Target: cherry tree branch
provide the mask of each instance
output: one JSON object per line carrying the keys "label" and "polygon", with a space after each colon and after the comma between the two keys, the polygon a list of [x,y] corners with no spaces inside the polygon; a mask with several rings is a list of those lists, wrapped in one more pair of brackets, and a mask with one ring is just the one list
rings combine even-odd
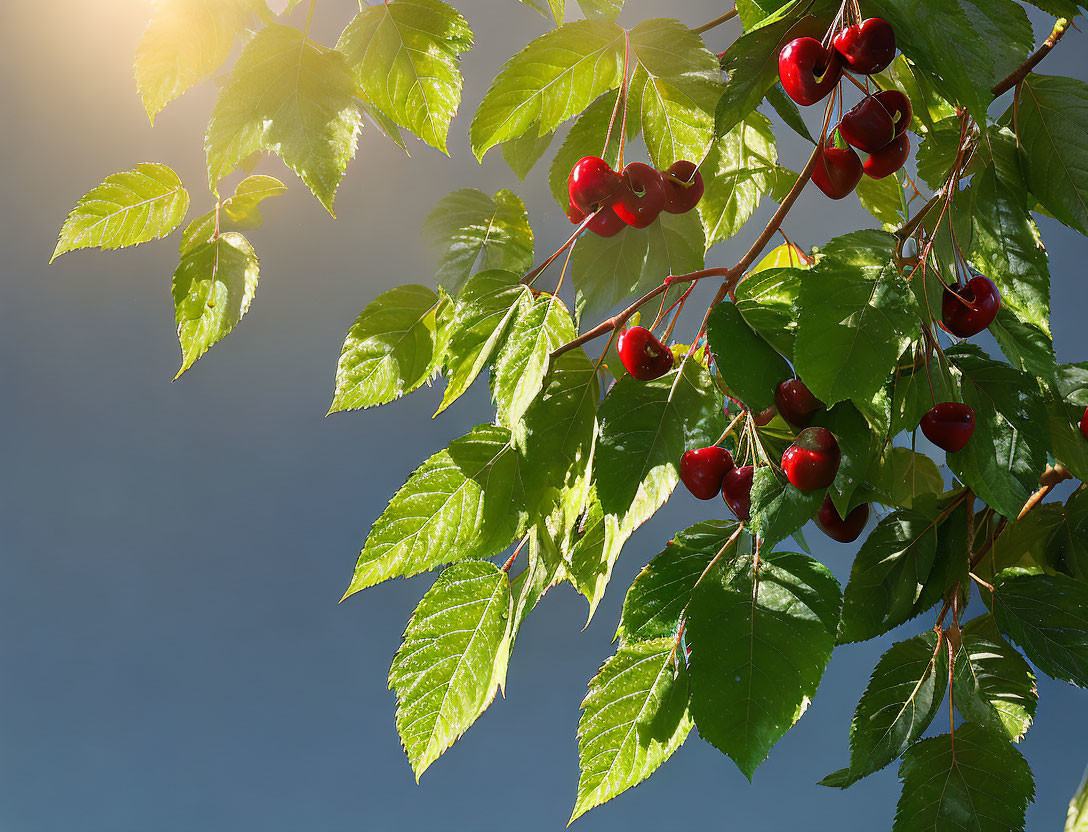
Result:
{"label": "cherry tree branch", "polygon": [[1051,33],[1040,47],[1009,75],[992,88],[991,93],[996,97],[1011,89],[1021,82],[1046,56],[1062,38],[1071,26],[1071,20],[1064,18],[1059,18],[1056,22]]}

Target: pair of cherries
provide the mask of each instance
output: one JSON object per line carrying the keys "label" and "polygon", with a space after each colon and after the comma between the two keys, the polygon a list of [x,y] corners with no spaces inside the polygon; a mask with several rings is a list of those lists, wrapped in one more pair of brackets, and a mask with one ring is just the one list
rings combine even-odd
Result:
{"label": "pair of cherries", "polygon": [[586,227],[601,237],[612,237],[627,226],[646,229],[663,213],[684,214],[696,207],[704,192],[703,179],[695,164],[685,160],[677,161],[663,173],[641,162],[630,163],[619,173],[599,157],[587,156],[575,163],[568,177],[569,208],[567,214],[572,223],[581,224],[589,215],[594,215]]}
{"label": "pair of cherries", "polygon": [[[855,190],[863,175],[879,180],[893,174],[903,167],[910,155],[911,145],[906,132],[912,120],[912,109],[908,96],[897,90],[887,90],[868,96],[843,116],[837,129],[848,147],[838,147],[822,142],[812,178],[814,183],[831,199],[841,199]],[[863,163],[854,147],[867,153],[868,157]]]}
{"label": "pair of cherries", "polygon": [[739,521],[746,522],[751,519],[751,493],[754,477],[754,466],[737,467],[730,452],[716,445],[704,448],[686,451],[681,457],[679,469],[680,479],[694,496],[702,500],[710,500],[720,494]]}
{"label": "pair of cherries", "polygon": [[896,50],[894,30],[888,22],[880,18],[871,18],[845,28],[832,39],[831,45],[826,47],[815,38],[805,37],[794,39],[781,50],[779,57],[779,71],[784,90],[799,105],[808,106],[819,102],[836,88],[845,69],[865,76],[884,70],[894,58]]}

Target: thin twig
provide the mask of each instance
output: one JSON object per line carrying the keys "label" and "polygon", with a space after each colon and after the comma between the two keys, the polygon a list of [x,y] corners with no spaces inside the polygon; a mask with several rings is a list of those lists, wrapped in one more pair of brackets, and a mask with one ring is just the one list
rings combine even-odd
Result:
{"label": "thin twig", "polygon": [[1004,79],[992,88],[991,93],[996,97],[1018,85],[1046,56],[1062,38],[1071,26],[1071,20],[1064,18],[1059,18],[1056,22],[1051,33],[1035,53],[1034,53]]}
{"label": "thin twig", "polygon": [[737,16],[738,12],[734,7],[734,9],[702,25],[691,30],[694,34],[701,34],[727,22]]}

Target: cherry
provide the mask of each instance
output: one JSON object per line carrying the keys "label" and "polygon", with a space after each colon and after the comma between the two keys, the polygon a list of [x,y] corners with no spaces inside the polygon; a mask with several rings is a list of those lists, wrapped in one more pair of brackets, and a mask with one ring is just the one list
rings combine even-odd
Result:
{"label": "cherry", "polygon": [[646,381],[657,379],[666,374],[673,366],[673,355],[649,330],[639,325],[626,330],[619,336],[617,348],[621,361],[630,375],[639,380]]}
{"label": "cherry", "polygon": [[722,497],[739,521],[746,522],[750,520],[751,492],[754,476],[754,466],[745,466],[738,468],[734,468],[727,472],[723,480],[722,489]]}
{"label": "cherry", "polygon": [[964,338],[970,337],[984,330],[992,323],[1001,307],[1001,296],[995,284],[984,276],[979,275],[972,278],[964,287],[945,287],[942,299],[942,322],[946,330],[957,337]]}
{"label": "cherry", "polygon": [[894,58],[896,49],[895,35],[892,27],[886,20],[879,18],[869,18],[861,23],[846,28],[833,38],[833,46],[842,57],[848,68],[857,73],[869,75],[885,69]]}
{"label": "cherry", "polygon": [[797,427],[804,427],[808,426],[816,412],[825,408],[824,404],[812,394],[804,383],[798,379],[790,379],[779,384],[775,394],[776,408],[786,421]]}
{"label": "cherry", "polygon": [[628,164],[623,170],[621,186],[614,199],[612,206],[614,211],[626,224],[638,228],[644,228],[653,223],[664,209],[667,198],[667,192],[662,175],[651,166],[638,162]]}
{"label": "cherry", "polygon": [[856,152],[851,148],[839,148],[832,146],[821,145],[821,151],[816,161],[811,180],[831,199],[841,199],[853,192],[860,181],[863,173],[862,163]]}
{"label": "cherry", "polygon": [[816,38],[802,37],[789,42],[781,51],[779,57],[779,71],[782,84],[789,97],[799,104],[806,106],[816,103],[825,97],[837,86],[842,74],[842,58],[835,49],[824,47]]}
{"label": "cherry", "polygon": [[905,163],[909,156],[911,148],[909,136],[903,134],[881,149],[872,152],[863,165],[864,173],[874,179],[882,179],[898,171]]}
{"label": "cherry", "polygon": [[1088,439],[1088,409],[1086,409],[1080,423],[1080,429],[1083,435]]}
{"label": "cherry", "polygon": [[[627,226],[615,213],[610,206],[605,206],[598,209],[595,216],[587,225],[587,229],[601,237],[613,237]],[[588,215],[572,204],[568,207],[567,215],[573,224],[580,225]]]}
{"label": "cherry", "polygon": [[568,190],[571,203],[588,215],[597,204],[605,204],[617,193],[621,185],[621,177],[602,158],[591,156],[581,158],[573,167],[568,177]]}
{"label": "cherry", "polygon": [[897,125],[893,120],[893,115],[880,100],[873,96],[868,96],[843,116],[838,126],[839,131],[847,143],[867,153],[872,153],[888,145],[895,138]]}
{"label": "cherry", "polygon": [[841,451],[834,435],[827,429],[820,427],[809,427],[799,433],[791,446],[787,448],[782,457],[781,465],[790,483],[800,490],[808,491],[826,488],[833,482],[838,471],[841,460]]}
{"label": "cherry", "polygon": [[930,441],[948,453],[957,453],[966,447],[975,430],[975,413],[969,405],[956,402],[946,402],[937,404],[922,417],[921,424],[922,432]]}
{"label": "cherry", "polygon": [[817,516],[818,525],[824,533],[834,540],[843,543],[850,543],[855,541],[861,534],[869,518],[870,509],[868,504],[862,504],[849,511],[845,519],[840,516],[830,496],[826,495]]}
{"label": "cherry", "polygon": [[774,417],[776,412],[776,406],[771,406],[763,410],[753,416],[753,421],[757,427],[763,427],[770,423]]}
{"label": "cherry", "polygon": [[891,117],[895,127],[895,138],[906,132],[912,122],[912,106],[909,98],[899,90],[893,89],[879,92],[872,97]]}
{"label": "cherry", "polygon": [[711,500],[720,493],[725,475],[736,466],[729,450],[714,446],[693,450],[688,450],[682,455],[679,468],[680,479],[694,496],[701,500]]}
{"label": "cherry", "polygon": [[704,183],[702,175],[698,170],[696,164],[690,161],[682,160],[674,163],[669,167],[663,179],[667,195],[664,210],[669,213],[676,214],[683,214],[695,208],[702,197],[704,192]]}

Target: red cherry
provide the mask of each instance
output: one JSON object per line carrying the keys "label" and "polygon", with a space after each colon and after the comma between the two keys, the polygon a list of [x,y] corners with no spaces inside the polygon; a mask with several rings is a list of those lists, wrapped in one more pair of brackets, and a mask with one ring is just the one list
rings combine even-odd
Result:
{"label": "red cherry", "polygon": [[869,518],[870,509],[868,504],[862,504],[849,511],[845,520],[840,516],[830,496],[826,496],[817,516],[818,524],[822,531],[834,540],[844,543],[854,542],[861,534]]}
{"label": "red cherry", "polygon": [[911,148],[909,136],[903,134],[881,149],[872,152],[864,163],[863,168],[865,174],[874,179],[882,179],[898,171],[905,163],[909,156]]}
{"label": "red cherry", "polygon": [[615,171],[601,158],[592,156],[582,157],[573,167],[568,177],[568,190],[571,203],[587,214],[598,204],[606,204],[619,190],[621,183],[620,175]]}
{"label": "red cherry", "polygon": [[639,325],[628,329],[619,336],[617,348],[621,361],[630,375],[639,380],[646,381],[657,379],[666,374],[673,366],[673,355],[649,330]]}
{"label": "red cherry", "polygon": [[[595,216],[588,224],[586,228],[601,237],[612,237],[628,226],[621,220],[609,206],[605,206],[598,209]],[[567,214],[572,224],[579,225],[585,220],[587,214],[572,204],[568,207]]]}
{"label": "red cherry", "polygon": [[1088,439],[1088,409],[1086,409],[1080,423],[1080,429],[1083,435]]}
{"label": "red cherry", "polygon": [[638,162],[628,164],[624,169],[621,186],[615,197],[612,207],[615,212],[626,224],[638,228],[645,228],[656,220],[664,208],[667,200],[667,193],[664,181],[660,173],[648,165]]}
{"label": "red cherry", "polygon": [[966,447],[975,430],[975,413],[969,405],[956,402],[944,402],[936,405],[924,415],[921,421],[922,432],[932,443],[949,453],[957,453]]}
{"label": "red cherry", "polygon": [[[681,160],[670,166],[663,178],[667,195],[664,211],[674,214],[684,214],[696,207],[704,192],[704,181],[694,162]],[[687,185],[679,183],[691,183]]]}
{"label": "red cherry", "polygon": [[851,148],[839,148],[831,146],[821,145],[821,152],[816,161],[811,180],[831,199],[841,199],[852,193],[860,181],[863,173],[862,163],[856,152]]}
{"label": "red cherry", "polygon": [[827,429],[820,427],[809,427],[799,433],[794,442],[783,454],[781,465],[790,483],[800,490],[808,491],[826,488],[833,482],[838,471],[841,460],[841,451],[834,435]]}
{"label": "red cherry", "polygon": [[872,153],[886,146],[896,137],[896,126],[892,114],[874,95],[865,98],[842,117],[838,129],[847,143],[867,153]]}
{"label": "red cherry", "polygon": [[776,408],[786,421],[797,427],[806,427],[811,421],[814,414],[818,411],[825,408],[824,404],[812,394],[804,383],[798,379],[790,379],[779,384],[775,394]]}
{"label": "red cherry", "polygon": [[906,132],[912,122],[912,106],[909,98],[899,90],[893,89],[879,92],[872,97],[890,116],[895,126],[895,138]]}
{"label": "red cherry", "polygon": [[995,284],[984,276],[979,275],[972,278],[964,287],[945,287],[942,299],[942,322],[947,331],[960,338],[970,337],[986,329],[996,317],[1001,306],[1001,296]]}
{"label": "red cherry", "polygon": [[682,455],[679,468],[680,479],[694,496],[702,500],[711,500],[720,493],[725,475],[736,466],[729,450],[714,446],[693,450],[688,450]]}
{"label": "red cherry", "polygon": [[753,416],[753,421],[757,427],[763,427],[770,423],[776,412],[776,406],[771,406],[761,411]]}
{"label": "red cherry", "polygon": [[869,18],[860,24],[848,27],[833,38],[833,45],[843,59],[849,69],[860,74],[873,74],[886,68],[894,58],[896,50],[895,34],[891,25],[882,18]]}
{"label": "red cherry", "polygon": [[806,106],[816,103],[825,97],[837,86],[842,74],[842,58],[835,49],[824,47],[816,38],[802,37],[789,42],[781,51],[779,57],[779,71],[781,81],[786,92],[796,103]]}
{"label": "red cherry", "polygon": [[751,492],[754,476],[754,466],[745,466],[738,468],[734,468],[727,472],[723,480],[722,489],[722,497],[739,521],[746,522],[750,520]]}

